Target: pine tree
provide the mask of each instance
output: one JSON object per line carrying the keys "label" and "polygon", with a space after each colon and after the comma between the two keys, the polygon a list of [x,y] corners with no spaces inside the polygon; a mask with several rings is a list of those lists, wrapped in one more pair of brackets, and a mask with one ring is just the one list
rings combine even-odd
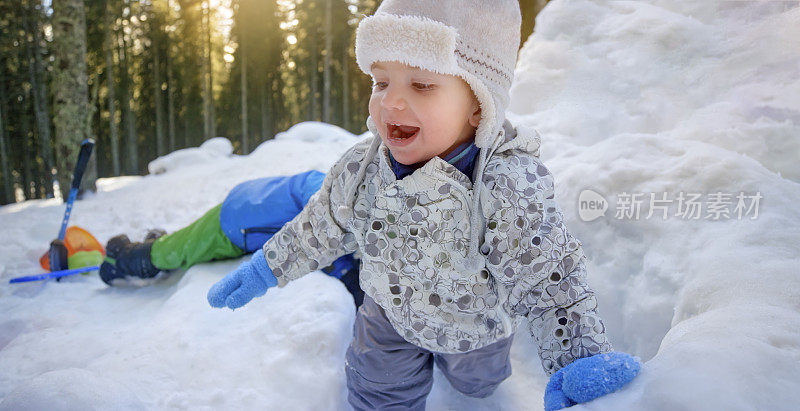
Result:
{"label": "pine tree", "polygon": [[46,178],[44,184],[46,197],[53,197],[53,175],[54,163],[50,130],[50,116],[47,99],[47,88],[41,56],[41,28],[40,24],[41,14],[36,3],[29,0],[27,26],[31,41],[26,41],[26,47],[29,63],[28,68],[33,96],[34,109],[39,139],[40,153]]}
{"label": "pine tree", "polygon": [[[129,48],[131,41],[123,28],[119,30],[118,51],[118,58],[120,62],[120,88],[122,91],[121,100],[123,119],[123,123],[126,134],[125,143],[126,173],[132,175],[137,175],[139,172],[139,162],[138,137],[136,123],[136,115],[133,108],[135,96],[131,70],[131,61],[132,57]],[[131,14],[133,14],[133,10],[129,1],[125,4],[128,11],[127,17],[123,21],[123,25],[131,26]]]}
{"label": "pine tree", "polygon": [[[168,132],[169,152],[176,150],[175,107],[175,88],[176,82],[172,72],[173,63],[172,40],[169,34],[166,35],[166,48],[167,52],[165,58],[167,82]],[[173,26],[172,13],[172,4],[171,0],[167,0],[166,23],[168,27]]]}
{"label": "pine tree", "polygon": [[203,44],[203,98],[204,106],[203,110],[204,122],[204,140],[214,137],[215,133],[213,101],[213,72],[211,60],[212,56],[211,32],[210,7],[210,0],[205,0],[203,8],[203,34],[205,40]]}
{"label": "pine tree", "polygon": [[163,36],[161,19],[154,7],[151,7],[149,19],[150,23],[150,50],[153,56],[152,66],[153,82],[153,94],[155,115],[156,125],[155,123],[156,150],[157,156],[163,156],[166,152],[166,144],[164,132],[163,91],[162,90],[161,62],[160,53],[161,39]]}
{"label": "pine tree", "polygon": [[240,35],[240,43],[239,52],[241,72],[240,74],[241,92],[241,136],[242,146],[241,150],[242,154],[249,154],[249,146],[248,142],[249,138],[248,131],[248,118],[247,69],[247,57],[245,36]]}
{"label": "pine tree", "polygon": [[114,62],[115,46],[113,29],[114,19],[112,16],[112,1],[106,2],[104,13],[104,45],[105,67],[107,86],[107,96],[109,116],[110,145],[113,175],[118,176],[121,174],[118,127],[117,122],[117,113],[115,97],[116,83],[115,85]]}
{"label": "pine tree", "polygon": [[53,30],[55,61],[53,81],[54,87],[54,119],[56,143],[58,179],[63,198],[67,198],[77,154],[81,141],[89,136],[88,123],[88,92],[86,62],[86,30],[84,5],[82,0],[55,0],[53,4]]}
{"label": "pine tree", "polygon": [[13,188],[13,182],[9,165],[8,139],[5,120],[5,106],[6,96],[4,83],[5,79],[0,66],[0,173],[2,173],[2,177],[3,189],[0,193],[3,196],[0,199],[0,204],[7,204],[14,201]]}
{"label": "pine tree", "polygon": [[333,36],[331,20],[332,18],[332,0],[325,0],[324,31],[325,43],[323,69],[323,77],[322,110],[323,111],[322,122],[330,123],[332,118],[331,113],[330,101],[331,93],[331,65],[333,42]]}

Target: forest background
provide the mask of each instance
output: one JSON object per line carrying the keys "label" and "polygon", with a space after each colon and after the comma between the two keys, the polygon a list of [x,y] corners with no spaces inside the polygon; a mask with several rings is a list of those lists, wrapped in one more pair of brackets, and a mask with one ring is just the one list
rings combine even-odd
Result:
{"label": "forest background", "polygon": [[[381,0],[0,0],[0,205],[37,198],[66,197],[80,142],[89,137],[97,143],[81,189],[94,191],[96,178],[146,173],[149,161],[178,149],[196,146],[215,136],[227,136],[233,143],[236,154],[247,154],[264,141],[302,121],[323,121],[357,134],[364,133],[372,80],[360,71],[355,62],[354,33],[360,19],[375,12]],[[534,30],[534,18],[548,0],[519,0],[523,19],[520,47]]]}

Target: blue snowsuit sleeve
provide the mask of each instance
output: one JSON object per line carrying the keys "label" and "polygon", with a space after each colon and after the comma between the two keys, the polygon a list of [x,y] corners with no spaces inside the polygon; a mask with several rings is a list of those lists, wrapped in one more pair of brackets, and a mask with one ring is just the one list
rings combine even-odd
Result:
{"label": "blue snowsuit sleeve", "polygon": [[266,241],[286,223],[294,218],[304,208],[311,196],[319,190],[325,177],[324,173],[314,170],[290,176],[275,176],[246,181],[233,188],[223,202],[220,213],[220,226],[227,237],[237,246],[246,252],[252,252],[261,248]]}
{"label": "blue snowsuit sleeve", "polygon": [[[238,185],[231,190],[222,205],[220,212],[220,226],[226,236],[238,247],[246,252],[253,252],[262,248],[265,243],[288,222],[301,212],[310,199],[321,187],[325,177],[324,173],[314,170],[288,176],[278,176],[249,180]],[[356,267],[356,261],[351,253],[338,258],[331,266],[321,268],[329,275],[338,278]]]}

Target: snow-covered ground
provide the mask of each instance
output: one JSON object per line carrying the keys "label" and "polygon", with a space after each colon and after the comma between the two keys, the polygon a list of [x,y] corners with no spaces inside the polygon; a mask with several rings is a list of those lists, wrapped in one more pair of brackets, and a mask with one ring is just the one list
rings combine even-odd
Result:
{"label": "snow-covered ground", "polygon": [[[542,158],[556,177],[557,196],[575,236],[581,239],[590,260],[590,280],[615,349],[640,356],[645,363],[639,378],[619,392],[575,408],[597,410],[702,410],[797,409],[800,405],[800,199],[800,8],[797,2],[673,1],[625,2],[552,1],[537,18],[536,32],[522,48],[508,117],[535,127],[543,134]],[[349,295],[337,280],[315,272],[236,311],[210,309],[204,297],[209,287],[239,264],[239,260],[205,264],[164,276],[147,287],[107,287],[94,275],[47,282],[8,285],[8,278],[38,271],[37,260],[58,229],[64,206],[50,199],[0,207],[0,409],[347,409],[342,358],[350,338],[354,312]],[[153,175],[100,180],[98,194],[76,204],[71,222],[92,231],[102,243],[120,232],[139,240],[149,228],[179,229],[219,202],[236,183],[256,177],[289,174],[313,168],[324,171],[358,138],[328,124],[301,123],[247,156],[229,156],[224,140],[166,156],[154,165]],[[540,410],[545,379],[531,338],[521,329],[512,348],[513,375],[490,398],[479,400],[462,397],[438,373],[427,409]],[[578,212],[581,191],[591,190],[608,201],[605,215],[590,221]],[[678,193],[699,193],[700,216],[677,217]],[[737,217],[737,194],[761,195],[759,205]],[[626,195],[642,194],[639,218],[622,213]],[[650,194],[671,200],[665,220],[658,208],[650,217]],[[714,220],[714,203],[731,213]],[[730,196],[713,202],[716,193]]]}

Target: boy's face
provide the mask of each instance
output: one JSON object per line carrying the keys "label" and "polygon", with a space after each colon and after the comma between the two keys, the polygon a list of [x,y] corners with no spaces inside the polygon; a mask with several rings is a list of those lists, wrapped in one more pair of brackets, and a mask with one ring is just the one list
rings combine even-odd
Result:
{"label": "boy's face", "polygon": [[[369,104],[369,112],[379,132],[381,139],[398,162],[409,165],[427,161],[436,156],[443,158],[459,145],[473,139],[481,116],[479,104],[468,84],[461,77],[441,74],[393,61],[389,62],[380,61],[373,64],[371,68],[374,83]],[[419,128],[413,135],[394,131],[398,128],[394,124]],[[408,130],[413,131],[410,127],[401,127]]]}

